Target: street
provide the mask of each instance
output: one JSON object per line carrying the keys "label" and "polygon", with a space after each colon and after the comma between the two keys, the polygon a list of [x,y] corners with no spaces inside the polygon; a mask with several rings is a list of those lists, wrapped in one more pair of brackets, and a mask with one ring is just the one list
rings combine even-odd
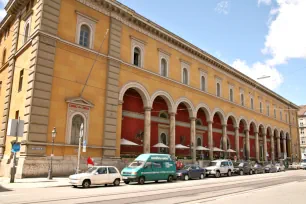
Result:
{"label": "street", "polygon": [[215,204],[224,203],[256,203],[266,203],[277,202],[278,204],[296,201],[302,202],[305,198],[306,180],[306,171],[300,170],[295,171],[289,171],[278,173],[226,177],[218,178],[206,178],[203,180],[179,181],[171,183],[164,182],[154,183],[147,183],[143,185],[134,184],[130,185],[126,185],[122,183],[119,187],[108,186],[92,187],[88,189],[78,188],[74,188],[66,186],[62,187],[28,188],[2,188],[0,191],[0,203],[4,204],[8,203],[12,204],[17,203],[63,203],[67,204],[74,203],[110,203],[114,204],[119,203],[190,203],[211,203]]}

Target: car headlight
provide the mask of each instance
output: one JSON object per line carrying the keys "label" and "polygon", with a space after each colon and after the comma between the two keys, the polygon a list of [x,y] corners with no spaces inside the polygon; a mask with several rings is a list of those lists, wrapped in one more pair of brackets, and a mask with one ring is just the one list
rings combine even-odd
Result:
{"label": "car headlight", "polygon": [[131,172],[131,175],[137,175],[137,172]]}
{"label": "car headlight", "polygon": [[177,173],[178,176],[182,176],[182,173]]}

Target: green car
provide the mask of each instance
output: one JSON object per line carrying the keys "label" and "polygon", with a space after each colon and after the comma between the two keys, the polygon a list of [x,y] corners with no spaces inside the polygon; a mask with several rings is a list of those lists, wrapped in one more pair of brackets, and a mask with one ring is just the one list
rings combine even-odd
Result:
{"label": "green car", "polygon": [[141,154],[127,167],[123,169],[121,173],[123,181],[127,184],[131,182],[138,182],[139,184],[143,184],[147,181],[153,181],[157,182],[160,180],[166,180],[171,183],[176,177],[176,168],[175,161],[173,161],[170,155],[166,154]]}

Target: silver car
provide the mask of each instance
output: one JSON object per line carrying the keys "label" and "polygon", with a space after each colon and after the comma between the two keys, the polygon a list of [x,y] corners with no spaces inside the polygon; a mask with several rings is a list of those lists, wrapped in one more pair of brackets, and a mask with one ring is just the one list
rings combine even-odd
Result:
{"label": "silver car", "polygon": [[276,163],[275,166],[277,170],[277,172],[285,171],[285,167],[284,164]]}

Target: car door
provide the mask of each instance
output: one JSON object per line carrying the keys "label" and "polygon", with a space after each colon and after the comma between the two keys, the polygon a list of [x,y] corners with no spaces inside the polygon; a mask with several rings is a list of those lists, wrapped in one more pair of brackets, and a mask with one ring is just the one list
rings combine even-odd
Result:
{"label": "car door", "polygon": [[196,178],[197,176],[197,171],[195,166],[191,166],[189,169],[189,176],[192,178]]}
{"label": "car door", "polygon": [[222,162],[221,161],[220,169],[220,173],[223,174],[227,173],[228,162],[224,162],[226,161]]}
{"label": "car door", "polygon": [[107,167],[101,167],[97,170],[96,174],[93,175],[92,184],[98,185],[100,184],[104,184],[109,182],[109,177]]}
{"label": "car door", "polygon": [[120,178],[117,171],[114,167],[108,167],[108,171],[109,177],[108,175],[109,178],[108,183],[113,183],[114,182],[116,178]]}
{"label": "car door", "polygon": [[153,170],[152,175],[152,179],[149,180],[164,180],[168,179],[166,177],[167,174],[166,173],[162,173],[162,163],[158,162],[152,162],[152,166]]}

